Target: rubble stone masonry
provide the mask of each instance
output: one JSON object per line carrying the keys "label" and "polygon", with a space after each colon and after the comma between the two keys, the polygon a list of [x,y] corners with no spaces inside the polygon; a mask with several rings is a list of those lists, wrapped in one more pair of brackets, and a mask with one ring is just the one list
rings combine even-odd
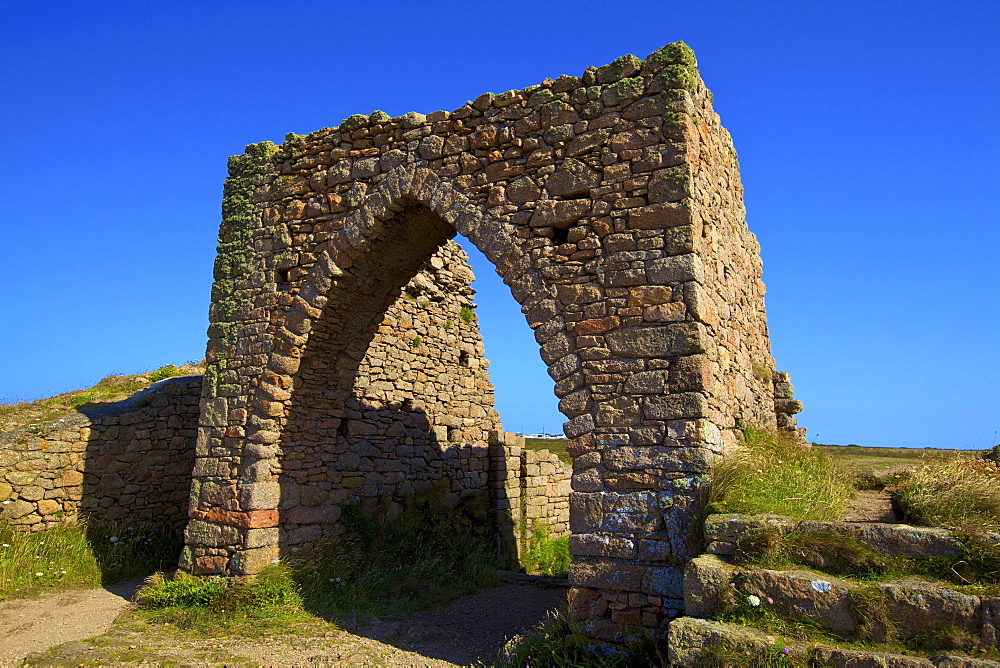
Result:
{"label": "rubble stone masonry", "polygon": [[180,531],[186,523],[201,392],[201,376],[167,379],[117,404],[73,414],[58,420],[0,434],[0,517],[15,528],[35,531],[78,520],[146,522]]}
{"label": "rubble stone masonry", "polygon": [[487,93],[451,112],[357,115],[306,136],[289,136],[283,145],[255,144],[229,163],[213,288],[206,373],[183,567],[197,573],[249,574],[276,560],[287,547],[335,527],[341,501],[391,500],[444,478],[455,495],[514,475],[501,451],[516,447],[488,434],[500,430],[471,312],[460,251],[447,241],[459,233],[486,255],[521,306],[554,383],[574,459],[570,498],[571,615],[589,635],[617,641],[644,628],[661,635],[683,608],[681,578],[683,565],[699,552],[694,530],[713,458],[735,443],[737,424],[775,427],[774,372],[766,326],[758,244],[745,225],[737,158],[686,45],[675,42],[641,59],[628,55],[602,67],[498,94]]}

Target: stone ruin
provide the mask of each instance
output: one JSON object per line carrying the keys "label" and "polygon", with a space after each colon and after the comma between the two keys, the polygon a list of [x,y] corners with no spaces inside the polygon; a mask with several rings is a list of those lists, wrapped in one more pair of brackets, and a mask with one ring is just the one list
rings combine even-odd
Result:
{"label": "stone ruin", "polygon": [[[629,54],[605,66],[499,94],[487,93],[451,112],[357,115],[306,136],[288,135],[284,144],[258,143],[230,160],[213,291],[205,378],[183,567],[195,573],[240,574],[257,572],[295,545],[334,529],[343,502],[393,501],[443,479],[453,494],[490,488],[508,530],[514,521],[509,484],[513,447],[501,430],[476,328],[465,256],[451,240],[457,233],[484,253],[520,304],[552,377],[572,455],[570,611],[587,634],[612,639],[643,627],[661,634],[683,609],[681,580],[684,564],[698,553],[694,531],[713,459],[737,441],[736,426],[776,427],[775,394],[788,380],[774,375],[765,318],[759,246],[746,226],[736,154],[686,46],[675,42],[641,60]],[[790,392],[778,391],[781,427],[795,429]]]}
{"label": "stone ruin", "polygon": [[[495,95],[489,92],[451,112],[359,115],[305,136],[288,135],[284,144],[257,143],[229,161],[212,295],[206,374],[162,382],[137,401],[52,424],[42,432],[23,430],[0,435],[0,495],[5,520],[30,531],[52,526],[78,513],[96,519],[118,519],[124,507],[174,526],[188,520],[181,567],[193,573],[235,575],[257,572],[299,544],[336,531],[343,503],[397,505],[410,494],[433,487],[454,503],[469,493],[489,493],[502,548],[513,563],[526,527],[542,521],[557,535],[571,534],[570,615],[589,636],[615,641],[642,629],[664,637],[670,620],[684,613],[683,569],[700,550],[697,528],[713,459],[735,444],[741,424],[796,431],[794,414],[800,410],[787,375],[774,372],[765,319],[759,247],[746,226],[736,155],[687,46],[675,42],[641,60],[629,54],[603,67]],[[475,315],[471,273],[456,234],[482,251],[510,289],[535,335],[565,416],[572,470],[550,454],[526,451],[522,439],[501,430]]]}

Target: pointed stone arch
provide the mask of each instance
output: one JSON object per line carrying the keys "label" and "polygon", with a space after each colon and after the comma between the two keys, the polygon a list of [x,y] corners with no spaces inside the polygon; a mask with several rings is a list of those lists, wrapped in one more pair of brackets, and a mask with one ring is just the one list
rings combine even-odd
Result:
{"label": "pointed stone arch", "polygon": [[[681,568],[695,552],[696,522],[712,461],[735,437],[732,429],[742,423],[774,426],[774,392],[757,242],[745,226],[736,156],[686,46],[677,42],[640,59],[628,55],[600,68],[498,95],[486,94],[450,113],[357,116],[304,137],[290,135],[281,147],[260,143],[230,160],[210,318],[208,357],[184,567],[195,572],[248,573],[278,557],[295,509],[281,503],[294,493],[282,488],[280,452],[299,445],[286,417],[312,418],[295,396],[309,380],[300,365],[318,350],[344,355],[351,383],[369,373],[362,341],[335,343],[336,336],[351,329],[347,314],[332,315],[353,286],[375,286],[375,306],[353,292],[369,327],[436,249],[457,232],[472,242],[493,263],[532,327],[564,413],[574,467],[571,507],[571,613],[591,635],[613,640],[641,627],[662,631],[681,610]],[[382,420],[377,409],[358,419]],[[339,364],[318,359],[317,368]]]}

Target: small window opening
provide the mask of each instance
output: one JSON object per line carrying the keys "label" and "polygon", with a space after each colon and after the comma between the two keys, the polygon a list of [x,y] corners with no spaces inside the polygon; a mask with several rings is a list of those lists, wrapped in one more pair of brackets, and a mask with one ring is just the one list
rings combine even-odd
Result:
{"label": "small window opening", "polygon": [[289,273],[289,269],[278,269],[275,273],[275,282],[281,285],[286,285],[290,282]]}
{"label": "small window opening", "polygon": [[560,244],[567,243],[568,241],[569,228],[553,228],[553,238],[556,244]]}
{"label": "small window opening", "polygon": [[470,357],[467,352],[462,351],[459,356],[459,366],[467,368],[471,367],[470,366]]}

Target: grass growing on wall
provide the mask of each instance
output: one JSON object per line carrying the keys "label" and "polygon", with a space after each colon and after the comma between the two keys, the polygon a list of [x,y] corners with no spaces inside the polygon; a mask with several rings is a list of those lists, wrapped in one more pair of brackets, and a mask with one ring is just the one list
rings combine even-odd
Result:
{"label": "grass growing on wall", "polygon": [[9,401],[0,402],[0,432],[27,426],[42,428],[41,423],[48,422],[80,410],[95,408],[125,399],[155,382],[174,376],[204,373],[204,367],[200,362],[182,366],[164,365],[149,373],[128,375],[118,374],[109,375],[91,387],[28,402]]}
{"label": "grass growing on wall", "polygon": [[749,428],[744,430],[744,443],[740,450],[722,458],[713,469],[711,502],[714,512],[772,513],[798,519],[834,520],[843,515],[847,503],[854,495],[854,487],[849,475],[822,452],[811,450],[766,430]]}
{"label": "grass growing on wall", "polygon": [[104,524],[85,527],[65,525],[38,532],[20,532],[7,525],[0,525],[0,599],[29,597],[52,589],[100,586],[147,576],[152,572],[176,566],[182,546],[182,534],[139,525]]}

